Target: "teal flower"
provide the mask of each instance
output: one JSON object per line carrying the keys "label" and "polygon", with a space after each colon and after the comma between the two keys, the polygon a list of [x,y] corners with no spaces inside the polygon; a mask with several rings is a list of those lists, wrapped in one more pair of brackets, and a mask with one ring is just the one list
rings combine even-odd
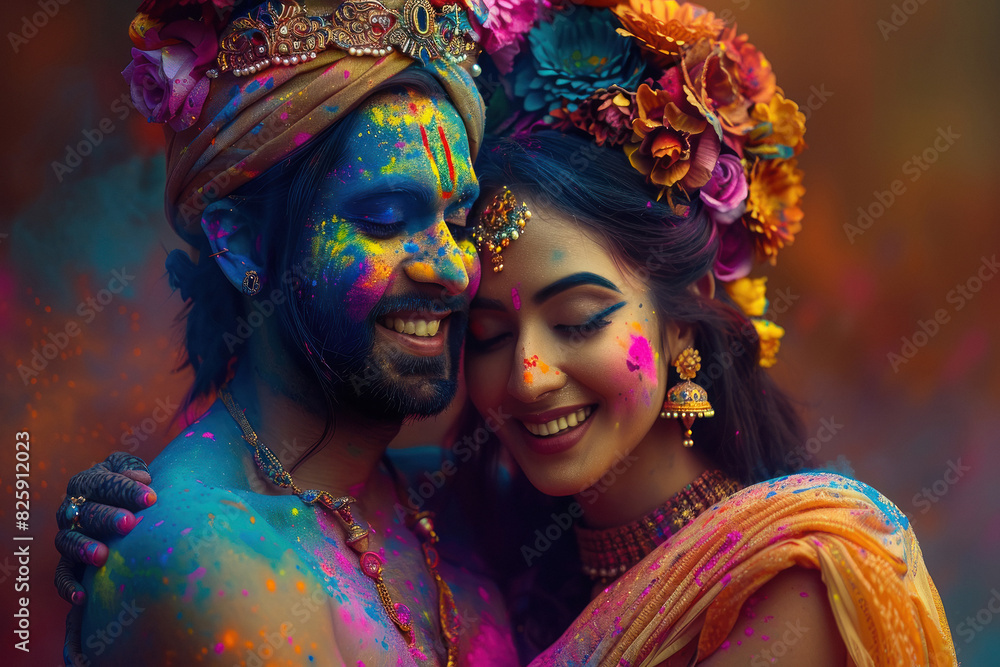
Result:
{"label": "teal flower", "polygon": [[577,102],[585,99],[595,91],[617,85],[628,90],[635,90],[641,78],[642,64],[639,52],[632,40],[621,36],[615,30],[618,21],[608,10],[578,7],[574,11],[557,15],[551,23],[541,23],[531,31],[528,37],[532,57],[525,59],[515,78],[514,93],[524,99],[524,110],[531,112],[540,110],[546,113],[562,106],[565,100],[570,111],[575,110]]}

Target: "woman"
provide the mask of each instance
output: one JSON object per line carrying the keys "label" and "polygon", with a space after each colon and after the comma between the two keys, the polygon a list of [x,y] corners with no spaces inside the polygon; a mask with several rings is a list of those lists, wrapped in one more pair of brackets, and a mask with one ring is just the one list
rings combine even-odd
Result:
{"label": "woman", "polygon": [[[518,564],[536,570],[524,596],[512,603],[515,627],[527,627],[538,650],[554,639],[539,628],[561,610],[578,617],[532,664],[735,665],[785,659],[788,664],[954,664],[954,651],[937,595],[905,517],[874,489],[835,474],[814,473],[775,477],[788,468],[785,457],[804,441],[789,401],[766,376],[757,328],[739,306],[752,282],[736,282],[735,301],[716,286],[717,237],[704,203],[694,200],[683,218],[654,200],[621,151],[603,149],[588,165],[571,166],[569,157],[587,148],[587,138],[544,132],[489,148],[478,164],[482,183],[503,193],[487,207],[485,236],[503,236],[512,218],[518,233],[502,250],[502,270],[485,273],[470,312],[470,337],[466,345],[466,380],[472,402],[482,413],[495,406],[511,416],[495,434],[536,490],[550,496],[572,496],[573,503],[552,503],[515,484],[494,508],[468,505],[478,524],[490,527],[481,545],[510,576]],[[695,377],[715,410],[689,431],[667,395],[685,382],[668,368],[691,357],[694,347],[707,362]],[[550,533],[566,515],[580,518],[573,550]],[[496,539],[504,515],[518,516],[525,529]],[[592,600],[580,594],[581,582],[590,582]]]}
{"label": "woman", "polygon": [[[476,165],[487,200],[478,241],[486,271],[472,306],[465,374],[471,400],[481,413],[496,406],[511,416],[495,435],[537,492],[574,500],[557,508],[516,485],[495,507],[528,525],[505,555],[546,572],[527,587],[529,602],[512,605],[516,627],[552,611],[545,599],[573,600],[568,564],[576,561],[592,584],[590,603],[535,663],[612,665],[767,664],[777,660],[814,665],[955,664],[955,655],[942,607],[905,516],[874,489],[838,475],[819,473],[783,476],[805,438],[791,403],[767,376],[783,330],[765,319],[764,280],[748,278],[756,260],[772,261],[800,229],[801,174],[794,159],[804,147],[805,117],[777,86],[769,63],[745,37],[696,4],[634,2],[561,13],[529,34],[531,53],[514,66],[513,96],[515,139],[487,148]],[[576,551],[547,543],[566,515],[579,517]],[[503,558],[504,546],[485,534],[483,551]],[[495,528],[501,516],[474,524]],[[537,649],[554,639],[541,636]]]}
{"label": "woman", "polygon": [[[575,499],[555,510],[515,485],[501,496],[504,521],[484,521],[484,506],[474,513],[495,558],[512,555],[537,568],[564,572],[576,561],[593,584],[593,600],[557,641],[537,658],[537,664],[767,664],[781,657],[794,664],[954,664],[954,652],[940,604],[905,518],[873,489],[836,475],[812,474],[773,479],[802,437],[793,409],[759,366],[772,363],[778,330],[764,319],[762,283],[743,280],[757,257],[769,258],[798,231],[800,185],[792,156],[802,149],[802,114],[775,89],[769,66],[755,49],[700,9],[668,2],[661,17],[623,5],[614,10],[635,40],[597,41],[611,23],[604,9],[557,16],[528,39],[534,49],[516,72],[514,86],[532,125],[563,130],[533,134],[489,149],[476,165],[488,193],[480,244],[486,271],[471,312],[466,372],[471,400],[482,414],[498,406],[512,417],[497,426],[496,436],[538,492]],[[616,70],[610,91],[581,76],[560,78],[541,62],[564,44],[615,44],[592,61]],[[522,537],[540,528],[527,506],[560,524],[563,516],[583,517],[576,552]],[[572,576],[532,582],[531,595],[557,590],[572,607]],[[671,379],[667,368],[676,363],[680,377]]]}

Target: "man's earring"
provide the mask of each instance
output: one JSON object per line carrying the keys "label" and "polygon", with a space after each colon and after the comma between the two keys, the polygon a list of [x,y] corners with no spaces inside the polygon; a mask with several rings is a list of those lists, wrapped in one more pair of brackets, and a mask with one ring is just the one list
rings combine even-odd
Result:
{"label": "man's earring", "polygon": [[253,296],[259,293],[261,289],[261,282],[258,273],[252,269],[246,272],[243,282],[243,292],[249,296]]}
{"label": "man's earring", "polygon": [[687,447],[693,447],[692,432],[691,428],[696,417],[714,417],[714,410],[708,400],[707,391],[699,385],[691,381],[701,367],[701,361],[700,356],[696,349],[689,347],[680,354],[674,364],[682,381],[669,389],[660,418],[680,418],[686,430],[683,445]]}

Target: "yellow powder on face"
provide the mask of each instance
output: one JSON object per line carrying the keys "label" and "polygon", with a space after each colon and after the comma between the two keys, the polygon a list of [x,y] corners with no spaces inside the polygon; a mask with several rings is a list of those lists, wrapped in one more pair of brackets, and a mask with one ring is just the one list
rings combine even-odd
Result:
{"label": "yellow powder on face", "polygon": [[388,164],[381,167],[380,170],[382,174],[388,174],[395,173],[396,169],[396,164],[397,160],[396,156],[390,156],[390,160]]}
{"label": "yellow powder on face", "polygon": [[527,384],[532,384],[533,382],[533,376],[531,372],[525,371],[523,375],[524,382]]}

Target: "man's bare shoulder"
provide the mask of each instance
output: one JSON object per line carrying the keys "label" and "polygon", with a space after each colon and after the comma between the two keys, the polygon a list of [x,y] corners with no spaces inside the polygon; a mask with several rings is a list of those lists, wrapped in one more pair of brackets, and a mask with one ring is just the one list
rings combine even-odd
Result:
{"label": "man's bare shoulder", "polygon": [[[90,593],[84,618],[82,651],[97,664],[119,664],[154,650],[157,665],[209,658],[224,660],[227,664],[254,663],[247,653],[263,658],[282,656],[295,663],[318,648],[336,656],[336,648],[329,635],[324,611],[329,599],[326,582],[305,567],[291,540],[272,526],[253,501],[257,495],[244,488],[220,484],[220,480],[246,479],[239,458],[212,449],[218,444],[194,431],[188,438],[175,440],[151,468],[158,502],[139,514],[140,522],[127,537],[109,540],[110,555],[104,567],[87,572],[84,583]],[[267,497],[268,504],[294,501],[283,497]]]}

